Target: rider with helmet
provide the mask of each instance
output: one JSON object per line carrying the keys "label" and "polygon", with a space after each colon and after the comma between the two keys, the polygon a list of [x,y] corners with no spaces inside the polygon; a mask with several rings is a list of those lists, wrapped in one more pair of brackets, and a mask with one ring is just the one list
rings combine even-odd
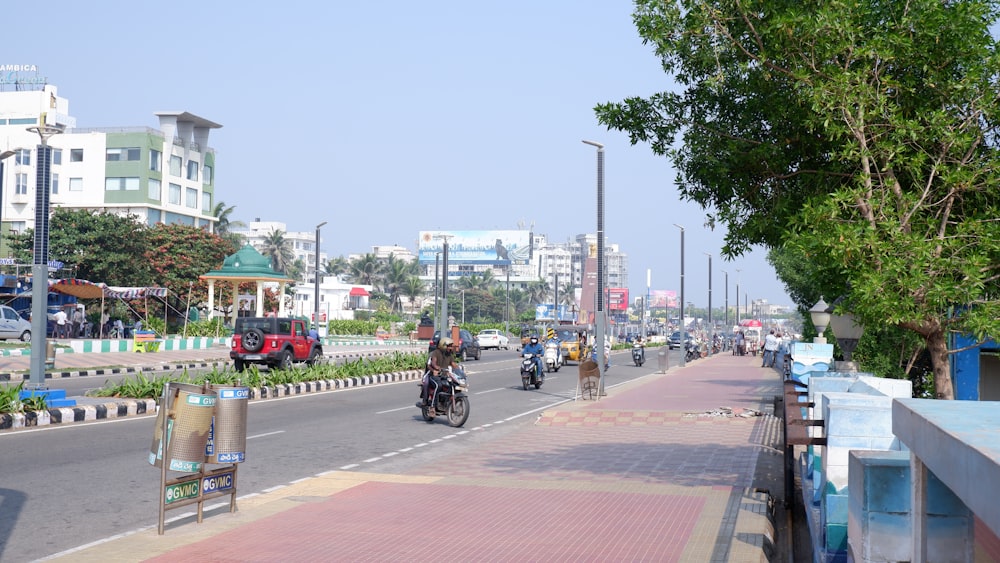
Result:
{"label": "rider with helmet", "polygon": [[541,357],[544,353],[544,348],[540,343],[537,335],[532,334],[527,345],[523,346],[522,354],[532,354],[536,369],[536,374],[540,379],[545,377]]}
{"label": "rider with helmet", "polygon": [[450,337],[442,336],[439,340],[436,348],[431,353],[428,360],[428,370],[424,377],[423,402],[433,412],[435,403],[434,401],[438,387],[437,376],[441,375],[442,370],[457,367],[455,361],[455,355],[454,342]]}

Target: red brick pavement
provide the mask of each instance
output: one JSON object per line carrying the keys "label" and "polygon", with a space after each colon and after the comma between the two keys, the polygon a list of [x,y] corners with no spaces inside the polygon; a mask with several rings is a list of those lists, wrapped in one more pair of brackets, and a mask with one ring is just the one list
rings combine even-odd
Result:
{"label": "red brick pavement", "polygon": [[190,524],[159,537],[152,531],[73,554],[73,560],[237,561],[761,561],[769,529],[765,518],[746,520],[747,494],[762,445],[773,445],[776,420],[771,416],[743,417],[705,416],[705,411],[726,407],[758,409],[781,389],[778,372],[759,368],[752,359],[718,356],[617,388],[610,388],[602,401],[569,403],[543,413],[535,424],[494,438],[475,447],[410,471],[407,476],[335,471],[273,494],[281,500],[255,499],[242,501],[239,513],[209,516],[203,524]]}

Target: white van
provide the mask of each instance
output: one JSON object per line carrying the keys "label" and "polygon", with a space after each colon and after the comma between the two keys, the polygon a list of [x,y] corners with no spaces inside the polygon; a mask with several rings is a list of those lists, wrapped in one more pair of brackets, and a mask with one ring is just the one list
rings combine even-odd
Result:
{"label": "white van", "polygon": [[31,342],[31,323],[23,318],[12,308],[8,306],[0,305],[0,339],[19,339],[25,342]]}

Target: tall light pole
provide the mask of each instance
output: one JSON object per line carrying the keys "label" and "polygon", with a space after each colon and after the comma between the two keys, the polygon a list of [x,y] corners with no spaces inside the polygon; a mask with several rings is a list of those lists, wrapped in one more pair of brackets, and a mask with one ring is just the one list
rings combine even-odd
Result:
{"label": "tall light pole", "polygon": [[680,229],[680,310],[679,312],[681,352],[680,357],[680,366],[684,367],[686,364],[684,346],[686,343],[686,328],[684,314],[684,263],[684,234],[685,230],[683,226],[674,223],[674,226]]}
{"label": "tall light pole", "polygon": [[52,136],[63,132],[63,127],[46,125],[46,114],[42,113],[40,117],[38,126],[27,127],[28,131],[37,133],[41,140],[38,150],[36,173],[35,218],[33,248],[34,252],[32,268],[32,299],[31,318],[32,332],[29,382],[36,389],[45,389],[45,373],[47,322],[49,241],[49,222],[51,175],[51,149],[48,144],[48,139]]}
{"label": "tall light pole", "polygon": [[605,295],[604,280],[604,151],[604,145],[595,141],[583,140],[583,143],[597,148],[597,284],[597,298],[595,319],[596,323],[596,340],[599,374],[599,396],[604,395],[605,364],[604,359],[606,322],[604,308]]}
{"label": "tall light pole", "polygon": [[736,293],[736,323],[737,327],[740,324],[741,316],[739,295],[740,293],[740,277],[741,269],[736,269],[737,274]]}
{"label": "tall light pole", "polygon": [[730,330],[729,323],[728,298],[728,271],[724,270],[720,270],[725,274],[725,313],[724,330],[727,332],[723,335],[728,335]]}
{"label": "tall light pole", "polygon": [[319,302],[320,298],[320,241],[321,243],[320,232],[321,228],[329,222],[324,221],[316,226],[315,231],[315,247],[314,298],[314,317],[313,326],[316,330],[318,335],[320,312],[320,306]]}
{"label": "tall light pole", "polygon": [[464,296],[465,294],[465,290],[463,289],[464,290],[460,290],[462,301],[462,324],[464,327],[465,323],[465,300]]}
{"label": "tall light pole", "polygon": [[509,335],[509,301],[510,279],[510,264],[507,264],[506,269],[506,295],[504,315],[505,329],[505,335]]}
{"label": "tall light pole", "polygon": [[708,316],[709,334],[708,355],[711,356],[714,348],[714,326],[712,314],[712,255],[709,253],[703,253],[708,256]]}
{"label": "tall light pole", "polygon": [[445,234],[438,234],[433,237],[439,239],[443,239],[442,255],[441,296],[440,325],[441,335],[443,336],[445,330],[449,328],[448,321],[448,303],[447,299],[448,279],[448,239],[455,235]]}
{"label": "tall light pole", "polygon": [[434,289],[435,293],[434,300],[434,318],[435,330],[444,330],[439,324],[439,296],[440,292],[439,275],[439,264],[441,253],[436,251],[435,262],[435,280]]}

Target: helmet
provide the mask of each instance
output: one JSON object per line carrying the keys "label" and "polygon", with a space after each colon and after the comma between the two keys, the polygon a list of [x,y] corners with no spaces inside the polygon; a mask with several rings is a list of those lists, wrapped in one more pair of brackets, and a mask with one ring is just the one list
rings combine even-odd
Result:
{"label": "helmet", "polygon": [[533,344],[537,344],[539,340],[537,335],[532,335],[530,338],[530,343]]}
{"label": "helmet", "polygon": [[441,337],[438,343],[438,348],[442,348],[453,345],[454,343],[452,339],[448,337]]}

